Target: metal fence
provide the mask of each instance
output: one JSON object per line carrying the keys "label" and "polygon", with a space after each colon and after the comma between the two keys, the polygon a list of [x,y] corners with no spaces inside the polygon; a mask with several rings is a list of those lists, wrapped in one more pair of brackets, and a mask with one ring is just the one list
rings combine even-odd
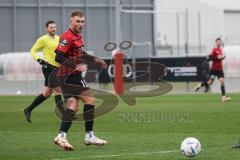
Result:
{"label": "metal fence", "polygon": [[[72,11],[77,10],[81,10],[85,13],[86,23],[83,33],[86,48],[92,51],[97,55],[101,57],[110,57],[111,53],[105,51],[104,46],[107,42],[112,41],[117,43],[121,40],[128,40],[140,42],[145,41],[153,42],[153,15],[143,15],[123,14],[119,12],[121,6],[126,9],[136,9],[153,10],[153,0],[127,0],[123,1],[115,0],[0,0],[0,21],[1,19],[0,28],[0,53],[9,52],[15,52],[28,51],[39,36],[45,33],[44,29],[45,22],[48,20],[52,20],[56,21],[59,35],[68,27],[69,16]],[[144,56],[147,51],[143,48],[137,50],[139,56]]]}

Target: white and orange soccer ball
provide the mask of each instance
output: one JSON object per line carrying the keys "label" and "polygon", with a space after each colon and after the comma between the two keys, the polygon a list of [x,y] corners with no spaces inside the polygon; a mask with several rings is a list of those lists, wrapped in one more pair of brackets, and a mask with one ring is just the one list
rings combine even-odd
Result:
{"label": "white and orange soccer ball", "polygon": [[191,137],[184,139],[181,144],[181,150],[182,154],[186,156],[187,157],[192,157],[196,156],[200,153],[201,149],[201,145],[198,139]]}

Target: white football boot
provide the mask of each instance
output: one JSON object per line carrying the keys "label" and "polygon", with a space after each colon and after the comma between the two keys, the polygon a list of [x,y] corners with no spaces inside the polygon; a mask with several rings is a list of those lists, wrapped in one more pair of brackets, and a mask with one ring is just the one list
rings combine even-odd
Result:
{"label": "white football boot", "polygon": [[222,95],[222,100],[223,102],[231,100],[232,99],[228,96],[224,95],[223,97]]}
{"label": "white football boot", "polygon": [[201,89],[201,83],[200,83],[194,87],[194,91],[196,92],[199,91],[200,87]]}
{"label": "white football boot", "polygon": [[86,133],[85,138],[85,144],[88,145],[94,145],[101,146],[107,144],[107,141],[105,140],[100,139],[93,134],[93,131]]}
{"label": "white football boot", "polygon": [[55,136],[54,142],[55,144],[67,151],[71,151],[74,150],[73,146],[69,144],[69,143],[66,138],[66,133],[62,132],[61,133],[60,132],[56,138]]}

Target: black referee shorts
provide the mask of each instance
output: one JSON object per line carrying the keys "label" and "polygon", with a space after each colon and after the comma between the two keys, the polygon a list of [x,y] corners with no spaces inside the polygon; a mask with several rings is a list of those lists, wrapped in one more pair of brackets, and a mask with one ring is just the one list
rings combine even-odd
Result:
{"label": "black referee shorts", "polygon": [[60,86],[63,95],[66,101],[68,98],[75,97],[79,98],[79,97],[83,91],[90,89],[84,78],[82,77],[82,73],[80,72],[78,73],[74,73],[70,75],[62,77],[59,78]]}
{"label": "black referee shorts", "polygon": [[42,68],[42,72],[44,76],[45,80],[44,81],[44,85],[51,88],[55,88],[59,86],[59,84],[57,83],[51,83],[50,85],[49,80],[50,76],[53,72],[53,71],[57,69],[57,67],[49,64],[45,65],[43,65]]}
{"label": "black referee shorts", "polygon": [[210,78],[215,78],[217,75],[218,79],[220,78],[224,78],[224,75],[223,70],[211,70],[210,73]]}

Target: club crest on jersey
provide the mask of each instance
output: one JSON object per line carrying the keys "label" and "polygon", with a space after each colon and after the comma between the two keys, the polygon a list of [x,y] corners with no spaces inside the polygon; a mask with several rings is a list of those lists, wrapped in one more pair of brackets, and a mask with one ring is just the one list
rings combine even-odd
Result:
{"label": "club crest on jersey", "polygon": [[65,47],[68,43],[69,42],[65,39],[63,39],[60,43],[61,46]]}

